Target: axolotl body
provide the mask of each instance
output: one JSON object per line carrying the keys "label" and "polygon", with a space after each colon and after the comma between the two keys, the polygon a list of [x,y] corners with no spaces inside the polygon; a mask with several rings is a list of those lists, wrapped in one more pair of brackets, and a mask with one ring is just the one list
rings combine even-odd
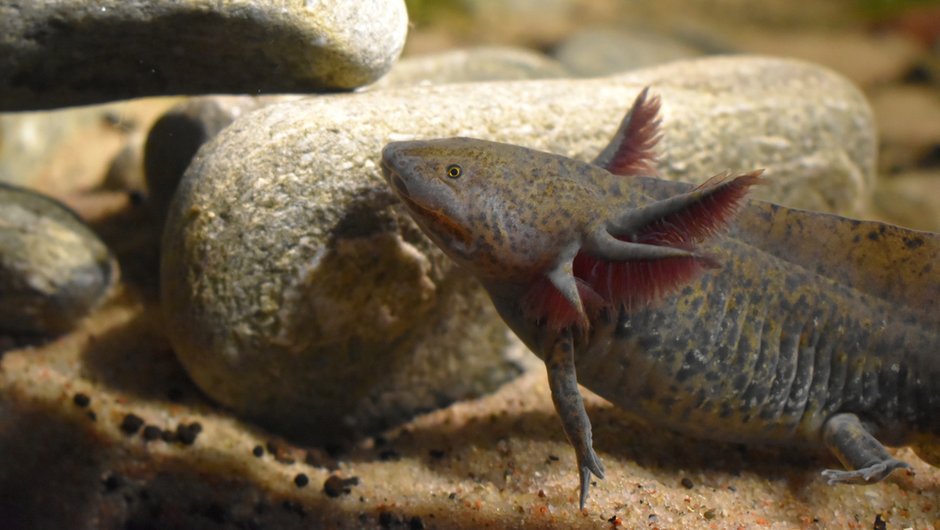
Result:
{"label": "axolotl body", "polygon": [[848,469],[823,471],[830,483],[878,481],[907,464],[893,457],[883,445],[910,445],[927,462],[940,467],[940,235],[784,207],[744,198],[750,186],[760,181],[760,172],[716,177],[698,187],[653,178],[659,122],[659,100],[642,91],[610,144],[592,164],[512,145],[467,138],[392,142],[382,152],[386,179],[424,232],[451,257],[479,278],[504,320],[529,348],[546,363],[554,405],[578,459],[581,508],[587,497],[591,474],[603,479],[604,469],[592,446],[591,427],[577,383],[650,422],[693,436],[739,442],[828,447]]}

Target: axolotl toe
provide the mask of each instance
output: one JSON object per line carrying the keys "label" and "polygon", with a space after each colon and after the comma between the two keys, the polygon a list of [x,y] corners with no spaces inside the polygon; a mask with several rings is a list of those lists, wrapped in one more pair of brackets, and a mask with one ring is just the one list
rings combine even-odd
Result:
{"label": "axolotl toe", "polygon": [[883,445],[913,445],[923,458],[936,466],[940,434],[940,273],[940,235],[806,211],[745,199],[749,188],[761,180],[759,170],[735,176],[720,175],[697,187],[655,178],[655,146],[659,136],[659,100],[642,91],[610,144],[592,164],[504,143],[465,138],[388,143],[381,162],[388,182],[421,228],[447,255],[480,279],[506,323],[546,365],[554,404],[578,460],[581,508],[587,499],[591,474],[603,479],[604,469],[592,445],[591,427],[577,384],[658,425],[694,436],[740,442],[828,447],[847,468],[823,472],[829,482],[877,482],[907,464],[893,458]]}

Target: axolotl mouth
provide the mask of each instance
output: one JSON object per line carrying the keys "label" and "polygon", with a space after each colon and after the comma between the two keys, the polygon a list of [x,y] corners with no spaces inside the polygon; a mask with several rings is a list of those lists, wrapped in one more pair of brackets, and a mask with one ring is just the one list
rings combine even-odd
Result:
{"label": "axolotl mouth", "polygon": [[[424,230],[433,238],[433,231],[444,231],[465,246],[471,242],[472,238],[470,232],[464,227],[445,214],[441,208],[435,208],[428,206],[417,200],[409,190],[407,182],[393,165],[388,160],[394,151],[389,144],[383,151],[381,166],[387,181],[395,193],[412,213]],[[432,231],[431,227],[437,229]]]}

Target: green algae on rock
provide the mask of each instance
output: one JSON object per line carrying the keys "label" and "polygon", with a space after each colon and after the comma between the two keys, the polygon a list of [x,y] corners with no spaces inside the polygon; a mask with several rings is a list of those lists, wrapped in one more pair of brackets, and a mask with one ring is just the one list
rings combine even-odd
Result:
{"label": "green algae on rock", "polygon": [[60,333],[68,330],[97,305],[115,281],[117,266],[109,250],[77,216],[56,201],[21,188],[0,184],[0,332],[43,335]]}
{"label": "green algae on rock", "polygon": [[380,150],[390,139],[466,135],[523,144],[584,159],[593,158],[617,126],[616,121],[641,87],[653,83],[665,101],[662,173],[671,178],[704,179],[729,168],[770,167],[761,194],[794,205],[850,211],[867,192],[874,170],[874,130],[868,106],[855,88],[839,76],[804,63],[762,58],[737,57],[696,60],[596,80],[550,80],[428,86],[313,98],[271,105],[238,119],[199,151],[178,188],[164,231],[161,276],[162,298],[168,334],[182,364],[206,394],[244,416],[301,439],[325,442],[374,431],[423,410],[490,390],[517,372],[505,352],[505,329],[476,283],[454,267],[417,228],[391,196],[379,173]]}
{"label": "green algae on rock", "polygon": [[67,0],[56,2],[17,2],[0,4],[0,97],[0,110],[40,109],[151,95],[233,93],[309,92],[352,89],[373,82],[388,70],[401,52],[407,30],[407,15],[403,0],[376,0],[320,2],[289,2],[285,0],[262,3],[246,0],[219,3],[206,0],[140,2]]}

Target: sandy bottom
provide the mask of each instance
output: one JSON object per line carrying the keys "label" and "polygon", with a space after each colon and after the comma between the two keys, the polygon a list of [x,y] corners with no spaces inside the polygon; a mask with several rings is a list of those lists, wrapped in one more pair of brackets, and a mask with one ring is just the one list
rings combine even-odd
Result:
{"label": "sandy bottom", "polygon": [[595,445],[607,469],[607,479],[595,482],[587,509],[578,511],[574,457],[553,411],[544,371],[533,355],[529,372],[492,395],[436,411],[341,454],[301,447],[243,422],[205,400],[186,378],[159,330],[160,318],[134,295],[126,291],[74,333],[44,346],[7,351],[0,367],[0,528],[753,528],[940,528],[940,471],[923,463],[907,448],[897,454],[914,466],[914,475],[899,473],[873,486],[827,486],[819,477],[820,469],[838,465],[830,456],[698,441],[636,423],[596,396],[587,396],[588,411],[595,427]]}

